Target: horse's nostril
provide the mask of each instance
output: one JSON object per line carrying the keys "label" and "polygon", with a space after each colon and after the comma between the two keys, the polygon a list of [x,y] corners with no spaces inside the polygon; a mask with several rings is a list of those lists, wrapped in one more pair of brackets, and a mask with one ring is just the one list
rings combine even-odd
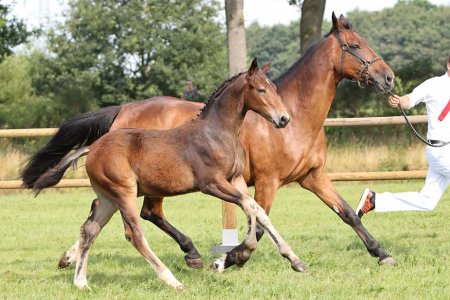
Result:
{"label": "horse's nostril", "polygon": [[387,76],[386,74],[386,82],[388,83],[392,83],[393,79],[393,77],[392,76],[388,74]]}
{"label": "horse's nostril", "polygon": [[290,120],[289,117],[288,117],[284,115],[282,117],[281,115],[280,121],[280,125],[284,126],[287,125],[287,124],[289,121]]}

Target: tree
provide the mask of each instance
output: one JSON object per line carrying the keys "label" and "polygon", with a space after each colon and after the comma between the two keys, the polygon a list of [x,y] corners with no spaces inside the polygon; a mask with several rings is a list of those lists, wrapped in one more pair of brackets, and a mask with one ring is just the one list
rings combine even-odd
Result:
{"label": "tree", "polygon": [[326,0],[304,0],[301,9],[300,34],[300,40],[301,54],[303,55],[309,47],[317,41],[321,37],[324,11]]}
{"label": "tree", "polygon": [[50,33],[50,48],[58,58],[56,81],[69,83],[73,80],[74,96],[76,89],[86,89],[79,84],[86,84],[99,106],[104,106],[138,100],[157,95],[181,96],[184,81],[190,78],[205,95],[225,79],[225,38],[221,27],[217,20],[219,5],[216,0],[129,1],[93,0],[91,1],[73,1],[69,3],[70,9],[66,22]]}
{"label": "tree", "polygon": [[230,77],[242,71],[246,70],[246,57],[247,53],[246,48],[246,38],[243,13],[243,0],[225,0],[226,21],[227,31],[228,64],[229,72]]}
{"label": "tree", "polygon": [[25,24],[20,20],[15,17],[8,17],[10,6],[6,5],[0,4],[0,62],[7,56],[13,53],[12,49],[16,46],[26,42],[27,38],[33,33],[28,31],[27,30]]}
{"label": "tree", "polygon": [[297,5],[301,7],[300,32],[300,44],[301,54],[303,55],[309,47],[317,41],[321,36],[322,31],[323,17],[325,8],[326,0],[289,0],[290,5]]}
{"label": "tree", "polygon": [[32,82],[32,66],[33,62],[29,56],[19,55],[10,55],[3,60],[0,64],[0,128],[20,128],[39,127],[44,125],[49,116],[52,117],[51,108],[46,98],[36,95]]}
{"label": "tree", "polygon": [[[225,0],[226,23],[227,29],[228,68],[230,77],[247,69],[246,62],[246,57],[247,53],[246,48],[246,41],[243,12],[243,0]],[[238,235],[236,213],[236,206],[230,203],[222,202],[222,211],[223,229],[222,244],[226,246],[234,245],[238,245]],[[216,249],[216,250],[221,249],[219,245]],[[234,232],[231,235],[230,232]]]}

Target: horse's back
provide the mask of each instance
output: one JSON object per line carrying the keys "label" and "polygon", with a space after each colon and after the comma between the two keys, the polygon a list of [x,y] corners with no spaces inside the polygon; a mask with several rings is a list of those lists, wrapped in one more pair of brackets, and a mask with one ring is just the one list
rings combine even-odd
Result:
{"label": "horse's back", "polygon": [[136,128],[162,130],[171,129],[186,123],[191,120],[195,119],[200,111],[200,110],[205,104],[201,103],[192,102],[172,97],[155,97],[141,101],[125,104],[123,105],[110,130],[111,131],[121,128]]}

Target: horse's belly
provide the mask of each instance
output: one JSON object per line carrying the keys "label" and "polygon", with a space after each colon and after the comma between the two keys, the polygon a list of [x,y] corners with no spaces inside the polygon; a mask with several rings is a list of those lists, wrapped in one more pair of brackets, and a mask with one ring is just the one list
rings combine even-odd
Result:
{"label": "horse's belly", "polygon": [[138,193],[143,195],[150,196],[160,197],[177,195],[189,193],[198,190],[198,189],[192,177],[193,176],[185,176],[184,177],[170,176],[150,176],[150,178],[141,178],[138,184]]}

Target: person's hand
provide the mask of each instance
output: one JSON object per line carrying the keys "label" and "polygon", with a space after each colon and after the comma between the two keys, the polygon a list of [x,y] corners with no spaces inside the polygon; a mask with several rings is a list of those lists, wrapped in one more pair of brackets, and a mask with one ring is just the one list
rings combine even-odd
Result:
{"label": "person's hand", "polygon": [[397,95],[393,95],[395,96],[389,96],[388,101],[389,99],[388,103],[390,107],[394,108],[398,107],[398,105],[400,102],[400,97]]}

